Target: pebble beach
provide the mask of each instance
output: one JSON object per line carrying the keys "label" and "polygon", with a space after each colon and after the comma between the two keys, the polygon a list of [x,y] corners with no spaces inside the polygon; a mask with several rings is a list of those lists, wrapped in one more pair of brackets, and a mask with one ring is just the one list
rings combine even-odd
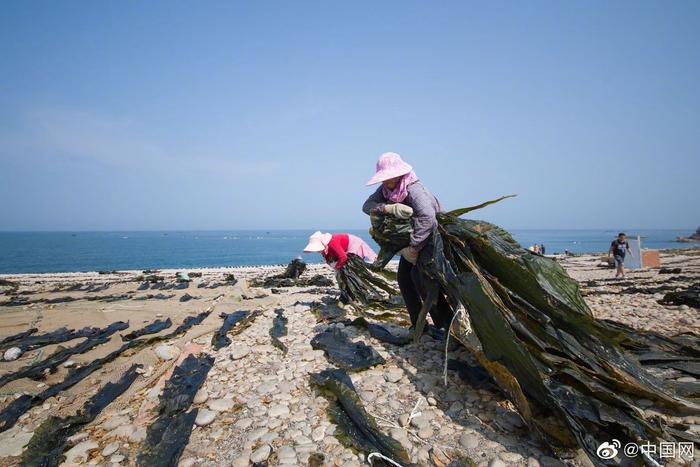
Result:
{"label": "pebble beach", "polygon": [[[352,467],[370,463],[364,454],[346,446],[328,415],[329,399],[310,383],[310,375],[334,366],[322,350],[315,350],[309,345],[314,336],[330,328],[342,328],[354,342],[362,341],[376,349],[386,363],[349,375],[366,409],[383,432],[395,439],[409,452],[412,463],[425,466],[474,465],[481,467],[591,465],[583,453],[555,453],[530,431],[506,397],[494,387],[474,384],[455,370],[445,370],[445,344],[425,334],[418,344],[394,345],[374,339],[363,329],[326,319],[317,309],[327,307],[351,319],[360,316],[358,310],[337,303],[339,292],[335,285],[274,288],[252,287],[252,280],[281,273],[286,266],[188,269],[189,281],[177,281],[176,270],[0,275],[0,339],[34,328],[41,334],[61,328],[78,329],[88,326],[103,328],[119,320],[128,323],[129,329],[114,334],[107,342],[70,357],[40,379],[19,378],[0,387],[0,409],[23,394],[34,395],[63,380],[71,368],[79,368],[120,348],[122,335],[160,319],[171,319],[173,326],[154,335],[165,335],[189,317],[208,311],[205,318],[182,334],[112,360],[86,378],[24,413],[13,427],[0,433],[0,465],[21,465],[21,457],[38,427],[50,416],[70,416],[106,383],[117,380],[133,363],[141,364],[136,382],[69,439],[63,465],[135,465],[164,388],[174,369],[190,355],[210,354],[215,362],[191,404],[198,409],[195,425],[178,463],[182,466],[311,465]],[[661,251],[661,265],[675,272],[667,273],[654,269],[629,271],[625,279],[614,279],[614,270],[604,267],[600,254],[565,257],[557,259],[578,282],[595,317],[620,322],[634,328],[669,335],[685,332],[700,334],[700,309],[689,305],[660,304],[668,290],[682,290],[700,281],[700,249]],[[221,314],[247,310],[255,315],[251,322],[230,334],[231,344],[215,350],[211,338],[222,325]],[[45,359],[61,346],[75,345],[72,341],[25,351],[16,360],[0,362],[0,377]],[[287,335],[280,337],[288,352],[272,345],[270,330],[280,312],[287,320]],[[448,358],[475,364],[474,358],[458,345],[447,352]],[[304,275],[322,275],[335,283],[333,273],[326,265],[309,265]],[[693,416],[676,420],[689,425],[691,434],[700,436],[700,418]],[[692,465],[678,458],[665,465]],[[162,280],[149,283],[148,276],[159,276]],[[401,319],[386,326],[402,326]]]}

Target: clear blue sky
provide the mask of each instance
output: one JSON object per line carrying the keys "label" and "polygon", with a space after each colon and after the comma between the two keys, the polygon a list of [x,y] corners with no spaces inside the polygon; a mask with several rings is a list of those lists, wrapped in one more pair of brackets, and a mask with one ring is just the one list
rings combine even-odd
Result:
{"label": "clear blue sky", "polygon": [[514,192],[520,196],[477,214],[509,228],[695,228],[700,222],[700,1],[394,2],[287,2],[19,1],[0,2],[0,230],[328,228],[364,228],[369,224],[359,207],[372,190],[364,186],[380,152],[399,151],[447,208],[456,208]]}

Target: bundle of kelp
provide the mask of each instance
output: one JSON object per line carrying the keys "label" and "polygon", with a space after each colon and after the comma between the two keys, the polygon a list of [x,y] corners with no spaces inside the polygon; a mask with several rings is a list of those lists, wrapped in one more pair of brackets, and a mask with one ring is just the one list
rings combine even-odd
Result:
{"label": "bundle of kelp", "polygon": [[[419,280],[427,295],[416,328],[416,339],[421,335],[428,311],[442,294],[456,313],[451,326],[452,333],[471,351],[515,405],[524,419],[561,455],[569,448],[582,447],[595,465],[617,465],[621,458],[603,459],[595,452],[601,444],[614,439],[622,443],[699,442],[684,424],[669,424],[659,417],[648,419],[637,401],[642,398],[652,402],[657,410],[678,416],[700,413],[698,384],[675,381],[685,369],[697,368],[700,357],[697,336],[687,335],[668,338],[650,333],[639,333],[630,328],[596,320],[581,296],[578,285],[556,261],[524,249],[504,230],[490,223],[459,219],[460,215],[500,200],[437,215],[438,224],[418,259]],[[412,223],[391,217],[373,216],[371,234],[381,247],[375,267],[382,267],[400,250],[409,244]],[[656,465],[655,454],[639,451],[635,462]]]}
{"label": "bundle of kelp", "polygon": [[300,278],[306,269],[306,264],[300,259],[296,258],[289,263],[283,273],[271,276],[259,278],[255,278],[251,280],[251,285],[257,287],[273,288],[274,287],[303,287],[318,286],[325,287],[332,286],[334,282],[320,274],[312,276],[311,278]]}
{"label": "bundle of kelp", "polygon": [[389,282],[391,271],[371,271],[363,260],[355,254],[348,254],[348,260],[336,273],[336,279],[341,293],[340,300],[344,303],[351,303],[383,309],[400,307],[404,304],[398,299],[401,293]]}

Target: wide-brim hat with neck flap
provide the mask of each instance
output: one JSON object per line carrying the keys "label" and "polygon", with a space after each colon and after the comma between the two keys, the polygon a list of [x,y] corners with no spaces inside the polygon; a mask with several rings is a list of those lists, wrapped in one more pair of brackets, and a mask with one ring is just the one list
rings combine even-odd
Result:
{"label": "wide-brim hat with neck flap", "polygon": [[391,152],[381,154],[376,164],[376,171],[374,175],[366,184],[368,186],[408,174],[413,170],[412,166],[403,161],[399,154]]}
{"label": "wide-brim hat with neck flap", "polygon": [[332,237],[331,233],[323,233],[319,231],[315,231],[309,238],[309,242],[304,249],[304,252],[321,252],[325,250]]}

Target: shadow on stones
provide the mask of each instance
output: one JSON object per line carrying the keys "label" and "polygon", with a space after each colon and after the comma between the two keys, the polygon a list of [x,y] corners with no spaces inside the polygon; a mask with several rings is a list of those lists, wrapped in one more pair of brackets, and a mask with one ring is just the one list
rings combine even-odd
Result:
{"label": "shadow on stones", "polygon": [[197,392],[205,380],[214,362],[214,358],[206,353],[198,357],[190,355],[179,365],[175,368],[171,377],[165,384],[157,411],[158,416],[154,422],[148,427],[146,437],[136,462],[137,466],[177,466],[180,457],[188,441],[198,412],[197,407],[187,412]]}
{"label": "shadow on stones", "polygon": [[353,371],[358,371],[370,368],[370,367],[385,363],[384,358],[379,355],[374,348],[362,342],[355,343],[350,340],[348,335],[340,328],[336,326],[332,326],[315,336],[310,343],[312,348],[318,350],[323,350],[328,360],[343,369]]}

